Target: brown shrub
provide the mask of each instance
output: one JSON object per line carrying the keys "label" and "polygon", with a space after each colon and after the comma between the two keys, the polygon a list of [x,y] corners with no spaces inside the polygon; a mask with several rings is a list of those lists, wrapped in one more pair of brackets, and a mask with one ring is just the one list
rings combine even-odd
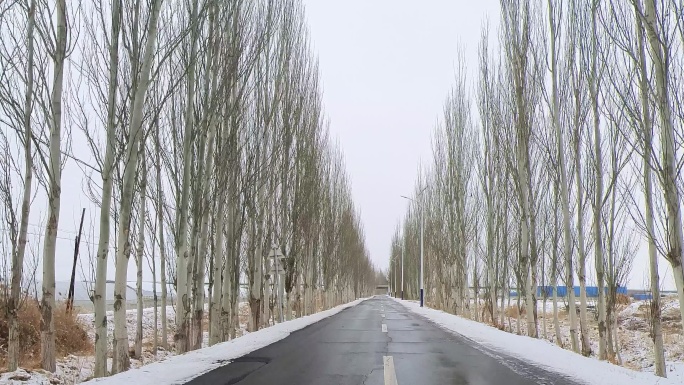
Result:
{"label": "brown shrub", "polygon": [[616,304],[621,305],[629,305],[631,301],[629,296],[621,294],[616,294]]}
{"label": "brown shrub", "polygon": [[520,312],[520,315],[525,315],[526,311],[524,307],[521,308],[523,309],[518,309],[517,305],[514,305],[507,307],[505,311],[505,315],[508,317],[517,317]]}
{"label": "brown shrub", "polygon": [[[56,306],[54,310],[56,357],[60,358],[72,354],[88,353],[92,351],[92,344],[82,324],[77,320],[75,312],[67,313],[65,304],[60,302]],[[39,365],[40,355],[40,325],[41,317],[39,305],[35,300],[29,299],[23,304],[18,313],[18,323],[20,354],[19,362],[21,366],[31,368]],[[0,368],[6,368],[6,357],[9,333],[9,320],[5,311],[0,311]],[[0,309],[6,309],[4,298],[0,298]]]}

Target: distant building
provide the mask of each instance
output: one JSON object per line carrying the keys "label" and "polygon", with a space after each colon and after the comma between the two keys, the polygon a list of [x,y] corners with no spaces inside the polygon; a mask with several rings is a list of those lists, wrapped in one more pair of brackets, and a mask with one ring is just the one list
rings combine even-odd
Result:
{"label": "distant building", "polygon": [[[82,308],[87,311],[93,307],[91,298],[94,288],[94,282],[76,281],[74,284],[74,306]],[[66,301],[68,297],[70,282],[66,281],[55,281],[55,297],[57,301]],[[128,283],[126,291],[126,303],[129,308],[137,304],[137,295],[135,286]],[[107,306],[111,311],[114,301],[114,281],[108,280],[106,284],[106,300]],[[152,290],[143,289],[143,299],[145,307],[153,305],[153,298],[154,294]],[[33,297],[38,299],[42,296],[41,289],[42,283],[37,281],[34,287],[29,288],[29,294]],[[173,300],[174,294],[170,284],[167,296],[169,301]],[[157,295],[160,300],[161,289],[158,284]],[[152,284],[147,284],[148,288],[151,289]]]}
{"label": "distant building", "polygon": [[379,284],[381,285],[377,285],[375,291],[375,295],[384,295],[388,294],[389,288],[389,286],[385,284]]}

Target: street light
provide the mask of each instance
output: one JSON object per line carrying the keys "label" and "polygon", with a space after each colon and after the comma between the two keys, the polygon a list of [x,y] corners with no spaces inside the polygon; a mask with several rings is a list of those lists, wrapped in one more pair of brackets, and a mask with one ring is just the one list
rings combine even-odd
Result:
{"label": "street light", "polygon": [[[401,299],[404,300],[404,246],[405,246],[402,242],[401,249]],[[403,235],[402,238],[403,240]]]}
{"label": "street light", "polygon": [[[420,307],[423,307],[424,303],[424,282],[423,278],[424,272],[424,255],[423,251],[424,225],[424,216],[423,207],[415,200],[411,198],[402,195],[401,197],[409,200],[417,204],[418,204],[420,212],[420,269]],[[420,197],[427,187],[426,185],[416,196]],[[402,282],[403,280],[403,261],[402,263]],[[403,259],[403,253],[402,256]]]}

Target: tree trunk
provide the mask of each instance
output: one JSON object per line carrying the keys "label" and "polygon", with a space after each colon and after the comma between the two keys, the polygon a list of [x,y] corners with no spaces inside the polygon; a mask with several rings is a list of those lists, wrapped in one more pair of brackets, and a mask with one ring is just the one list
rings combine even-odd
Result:
{"label": "tree trunk", "polygon": [[156,283],[157,285],[156,264],[153,252],[152,263],[151,265],[152,269],[153,297],[154,314],[153,341],[153,354],[156,360],[158,349],[158,312],[159,308]]}
{"label": "tree trunk", "polygon": [[[564,347],[561,334],[558,315],[558,262],[559,258],[558,253],[559,231],[558,220],[558,204],[560,192],[559,189],[559,182],[554,183],[554,200],[553,213],[554,217],[553,228],[553,236],[551,270],[551,283],[553,290],[552,297],[553,315],[553,321],[555,337],[557,345],[561,347]],[[574,306],[572,310],[574,312]]]}
{"label": "tree trunk", "polygon": [[[221,296],[223,286],[222,281],[227,278],[227,275],[222,275],[222,271],[225,271],[223,262],[224,258],[224,250],[223,252],[224,242],[223,232],[225,213],[225,195],[221,193],[218,197],[218,203],[215,218],[216,237],[214,241],[213,264],[214,271],[213,276],[214,280],[213,285],[213,292],[210,304],[210,329],[209,344],[210,346],[215,344],[221,342],[221,313],[223,309],[221,305],[223,302]],[[226,258],[225,266],[228,264],[228,258]],[[221,187],[218,185],[217,194]]]}
{"label": "tree trunk", "polygon": [[161,296],[161,345],[164,350],[168,350],[167,302],[167,281],[166,264],[167,264],[165,248],[164,227],[163,215],[164,205],[161,177],[161,166],[160,145],[158,136],[155,136],[156,169],[157,199],[156,206],[157,224],[159,231],[160,264]]}
{"label": "tree trunk", "polygon": [[[229,186],[227,199],[227,211],[228,217],[227,222],[226,253],[222,271],[223,280],[222,284],[221,317],[222,341],[228,340],[231,335],[232,321],[232,297],[231,299],[233,284],[234,253],[233,249],[234,241],[234,224],[232,200],[232,190]],[[232,180],[228,182],[233,183]]]}
{"label": "tree trunk", "polygon": [[[587,320],[587,306],[586,283],[586,259],[584,239],[584,209],[582,179],[581,156],[581,135],[579,131],[579,126],[576,126],[575,137],[575,171],[577,187],[577,198],[578,202],[577,215],[577,228],[578,260],[578,278],[580,286],[580,319],[581,341],[581,352],[583,356],[591,356],[591,347],[589,343],[589,336]],[[574,287],[568,287],[568,293],[573,292],[574,295]]]}
{"label": "tree trunk", "polygon": [[137,305],[136,328],[135,346],[134,347],[136,358],[141,359],[142,355],[143,323],[143,291],[142,287],[143,269],[143,264],[145,240],[146,197],[147,175],[145,156],[145,147],[143,143],[140,149],[142,177],[140,179],[140,197],[139,226],[138,241],[136,253],[136,262],[137,268],[136,283]]}
{"label": "tree trunk", "polygon": [[143,107],[147,90],[149,86],[150,71],[156,47],[158,19],[162,0],[154,0],[148,27],[148,35],[138,84],[135,91],[126,154],[127,163],[124,171],[117,241],[116,258],[114,317],[115,324],[113,348],[113,357],[112,372],[117,373],[127,370],[130,366],[128,347],[128,337],[126,321],[126,283],[128,262],[130,255],[130,243],[129,239],[131,212],[138,160],[138,144],[142,137]]}
{"label": "tree trunk", "polygon": [[670,48],[662,45],[663,38],[657,29],[656,16],[656,0],[645,0],[645,26],[654,67],[656,107],[658,111],[661,123],[661,180],[666,208],[667,234],[667,249],[666,258],[672,267],[679,299],[681,322],[684,327],[684,278],[682,266],[682,249],[684,242],[682,231],[682,223],[680,202],[680,194],[677,188],[677,182],[678,170],[676,162],[675,135],[675,126],[672,116],[672,106],[670,98],[669,71],[671,56]]}
{"label": "tree trunk", "polygon": [[[558,73],[556,43],[556,28],[557,24],[554,18],[554,5],[555,1],[549,0],[549,9],[551,64],[552,96],[552,106],[553,122],[556,140],[558,158],[560,189],[561,207],[563,215],[562,219],[563,229],[563,246],[566,270],[566,283],[569,302],[570,334],[572,349],[576,352],[578,351],[577,334],[577,324],[575,304],[572,249],[571,226],[569,203],[569,185],[566,166],[565,155],[565,147],[564,138],[560,121],[558,87]],[[557,322],[557,309],[554,307],[554,327],[558,327]],[[557,329],[557,337],[560,347],[562,343]],[[557,288],[554,283],[554,296],[557,296]],[[554,300],[554,306],[556,306],[555,299]]]}
{"label": "tree trunk", "polygon": [[597,278],[598,294],[598,302],[597,306],[599,318],[598,322],[599,336],[599,360],[606,360],[606,316],[605,312],[604,271],[604,249],[602,229],[603,195],[603,176],[602,157],[599,108],[598,101],[599,83],[597,69],[597,62],[599,54],[597,46],[596,25],[596,14],[598,10],[598,2],[593,2],[592,7],[591,19],[592,25],[592,35],[591,74],[589,84],[590,93],[592,101],[592,106],[594,129],[594,151],[596,172],[595,176],[596,180],[594,208],[594,235],[595,265]]}
{"label": "tree trunk", "polygon": [[249,299],[251,319],[250,317],[249,327],[250,333],[259,330],[260,312],[260,307],[262,299],[262,288],[261,284],[262,276],[262,268],[261,247],[257,246],[254,250],[253,261],[253,275],[250,287],[250,301]]}
{"label": "tree trunk", "polygon": [[[195,274],[193,281],[195,294],[194,301],[194,313],[193,322],[194,330],[196,334],[193,349],[197,349],[201,348],[203,337],[203,322],[205,295],[204,283],[205,281],[206,256],[208,252],[208,239],[210,231],[209,223],[210,215],[210,204],[209,197],[212,196],[211,179],[213,173],[214,155],[214,146],[217,124],[211,119],[205,157],[204,181],[201,185],[204,203],[200,205],[202,213],[200,223],[201,228],[200,232],[199,249],[197,259],[197,265],[194,270]],[[217,215],[224,215],[220,211]]]}
{"label": "tree trunk", "polygon": [[189,62],[187,72],[187,86],[185,120],[185,130],[183,142],[183,177],[178,220],[177,228],[178,230],[176,244],[177,303],[176,310],[176,331],[174,337],[176,352],[180,354],[187,352],[189,348],[191,303],[188,288],[188,268],[190,257],[188,247],[188,217],[191,174],[193,167],[192,146],[194,130],[195,69],[196,65],[198,32],[198,0],[192,0],[189,21],[191,26]]}
{"label": "tree trunk", "polygon": [[[666,377],[664,349],[662,331],[661,310],[657,251],[655,241],[653,192],[652,181],[652,168],[651,159],[653,151],[652,136],[653,125],[651,119],[649,95],[649,89],[644,41],[644,33],[639,6],[640,2],[634,2],[639,62],[639,84],[642,110],[643,156],[643,174],[645,210],[645,224],[647,232],[649,259],[649,268],[652,299],[650,312],[652,331],[651,337],[654,344],[654,371],[657,376]],[[616,336],[616,346],[618,341]]]}
{"label": "tree trunk", "polygon": [[67,39],[67,17],[66,0],[57,0],[55,9],[57,21],[55,48],[53,55],[54,64],[53,85],[51,96],[51,126],[49,146],[48,195],[48,218],[44,240],[43,261],[43,271],[41,309],[41,368],[51,372],[56,372],[55,343],[55,328],[53,314],[55,303],[55,263],[56,243],[59,220],[61,188],[61,139],[62,95]]}
{"label": "tree trunk", "polygon": [[21,210],[20,228],[18,234],[18,243],[12,255],[12,273],[10,295],[7,304],[7,312],[9,320],[9,328],[7,356],[8,371],[14,371],[18,368],[20,351],[17,312],[20,306],[21,296],[21,284],[27,239],[28,218],[30,213],[31,194],[33,174],[32,135],[31,120],[33,105],[34,73],[34,36],[36,0],[31,0],[27,16],[27,42],[26,87],[24,109],[23,114],[25,168]]}
{"label": "tree trunk", "polygon": [[102,172],[103,185],[100,212],[100,222],[96,274],[96,279],[93,298],[94,304],[95,342],[95,355],[94,378],[107,376],[107,359],[108,347],[106,306],[107,300],[106,288],[108,256],[110,241],[110,217],[113,183],[112,170],[114,166],[115,156],[116,128],[115,118],[116,110],[116,98],[118,78],[120,23],[121,2],[117,0],[112,2],[112,32],[109,50],[109,80],[107,106],[106,148]]}

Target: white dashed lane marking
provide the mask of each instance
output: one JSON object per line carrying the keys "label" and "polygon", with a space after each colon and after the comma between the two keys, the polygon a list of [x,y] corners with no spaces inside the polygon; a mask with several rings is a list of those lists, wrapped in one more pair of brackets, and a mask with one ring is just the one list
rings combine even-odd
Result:
{"label": "white dashed lane marking", "polygon": [[394,366],[393,357],[391,356],[383,356],[384,378],[384,385],[398,385],[396,374]]}

